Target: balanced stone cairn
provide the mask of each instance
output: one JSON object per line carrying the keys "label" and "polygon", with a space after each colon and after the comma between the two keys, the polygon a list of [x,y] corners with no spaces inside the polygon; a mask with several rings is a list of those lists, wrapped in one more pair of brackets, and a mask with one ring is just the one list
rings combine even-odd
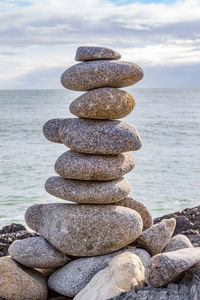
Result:
{"label": "balanced stone cairn", "polygon": [[45,185],[46,191],[52,195],[74,203],[61,203],[39,204],[29,207],[25,214],[25,221],[30,228],[39,234],[39,236],[13,242],[9,249],[10,256],[0,258],[0,297],[17,300],[24,299],[48,299],[48,288],[62,295],[79,300],[105,300],[131,290],[135,293],[147,284],[157,287],[161,287],[172,281],[183,272],[197,264],[200,259],[200,248],[196,248],[191,255],[192,245],[187,237],[180,235],[172,238],[176,223],[174,218],[164,220],[153,226],[152,216],[148,209],[141,203],[128,196],[130,189],[130,183],[124,176],[135,167],[135,159],[131,151],[135,151],[141,149],[142,143],[136,129],[129,123],[117,119],[127,116],[133,109],[136,104],[133,96],[120,88],[132,85],[143,78],[143,70],[137,64],[117,60],[121,57],[119,53],[108,48],[96,47],[78,47],[75,60],[82,62],[71,67],[62,74],[61,82],[64,87],[74,91],[87,91],[70,104],[70,112],[79,118],[57,119],[49,120],[43,127],[44,134],[47,139],[56,143],[61,143],[71,149],[59,156],[55,164],[55,170],[58,175],[48,179]]}

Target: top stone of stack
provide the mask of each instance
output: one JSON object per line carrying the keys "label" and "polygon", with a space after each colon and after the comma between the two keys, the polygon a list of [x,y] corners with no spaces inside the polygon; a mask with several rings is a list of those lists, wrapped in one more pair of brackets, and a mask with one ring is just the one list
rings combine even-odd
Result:
{"label": "top stone of stack", "polygon": [[102,47],[84,46],[83,47],[79,47],[77,50],[75,58],[76,61],[83,61],[100,60],[117,60],[121,58],[121,55],[116,51],[108,48]]}

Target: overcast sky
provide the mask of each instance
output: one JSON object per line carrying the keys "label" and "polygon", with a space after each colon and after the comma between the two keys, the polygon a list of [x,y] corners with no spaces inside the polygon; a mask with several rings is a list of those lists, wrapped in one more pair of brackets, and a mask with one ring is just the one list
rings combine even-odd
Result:
{"label": "overcast sky", "polygon": [[126,0],[49,0],[0,0],[0,63],[1,67],[0,78],[0,89],[9,89],[62,88],[60,84],[60,75],[67,68],[75,63],[74,58],[77,47],[85,45],[104,46],[115,49],[122,54],[122,59],[137,63],[143,67],[145,76],[143,80],[136,87],[200,87],[200,0],[167,1],[151,0],[136,1]]}

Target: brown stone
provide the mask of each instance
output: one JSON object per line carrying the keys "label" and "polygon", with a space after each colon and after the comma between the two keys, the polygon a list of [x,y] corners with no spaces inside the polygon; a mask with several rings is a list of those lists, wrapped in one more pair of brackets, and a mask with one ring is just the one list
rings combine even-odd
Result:
{"label": "brown stone", "polygon": [[138,212],[140,215],[143,221],[143,231],[147,229],[153,225],[153,221],[152,216],[150,212],[146,206],[142,203],[137,201],[134,199],[130,197],[127,197],[116,203],[116,205],[121,206],[127,207],[132,209]]}
{"label": "brown stone", "polygon": [[92,90],[88,92],[83,94],[73,101],[70,106],[69,109],[71,113],[78,117],[84,118],[99,119],[119,119],[124,117],[131,113],[135,105],[134,99],[132,95],[125,91],[114,88],[100,88],[98,89]]}
{"label": "brown stone", "polygon": [[48,292],[47,287],[46,278],[41,274],[38,271],[24,267],[20,266],[17,262],[13,261],[10,257],[1,257],[0,260],[0,297],[11,300],[27,299],[34,300],[46,300]]}

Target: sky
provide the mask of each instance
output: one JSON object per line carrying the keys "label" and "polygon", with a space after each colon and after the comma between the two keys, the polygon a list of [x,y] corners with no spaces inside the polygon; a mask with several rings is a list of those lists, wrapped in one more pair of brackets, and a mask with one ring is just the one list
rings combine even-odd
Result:
{"label": "sky", "polygon": [[105,46],[116,50],[122,54],[122,60],[135,62],[144,68],[144,78],[141,82],[137,83],[137,87],[200,87],[200,0],[143,0],[139,1],[125,0],[6,0],[0,0],[0,89],[36,89],[61,88],[60,77],[64,70],[76,63],[74,59],[75,53],[78,46]]}

